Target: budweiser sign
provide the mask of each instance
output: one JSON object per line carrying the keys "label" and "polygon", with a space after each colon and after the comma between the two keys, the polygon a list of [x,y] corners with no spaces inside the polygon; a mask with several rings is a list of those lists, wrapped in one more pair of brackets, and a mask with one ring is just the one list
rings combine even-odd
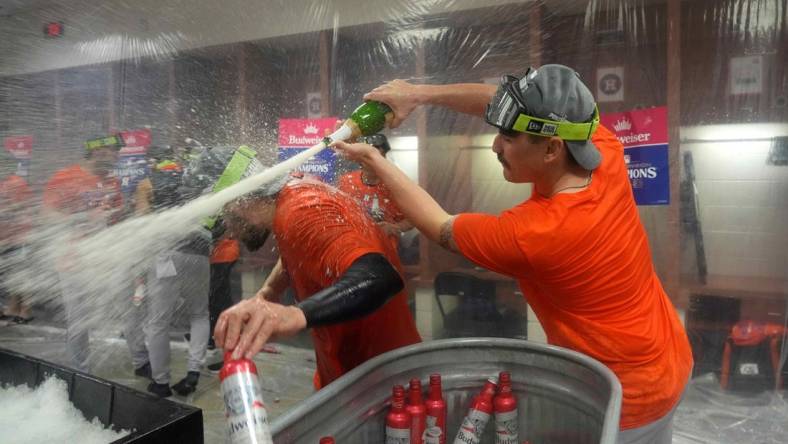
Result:
{"label": "budweiser sign", "polygon": [[333,132],[337,119],[333,118],[323,118],[319,119],[280,119],[279,128],[279,147],[310,147],[320,143],[323,138]]}
{"label": "budweiser sign", "polygon": [[32,150],[33,140],[33,135],[24,135],[22,136],[16,136],[6,137],[4,141],[4,147],[15,159],[30,159]]}
{"label": "budweiser sign", "polygon": [[666,107],[658,107],[649,109],[635,110],[622,113],[606,114],[601,116],[601,123],[614,131],[617,137],[625,147],[648,145],[665,144],[668,142],[667,121],[667,111]]}

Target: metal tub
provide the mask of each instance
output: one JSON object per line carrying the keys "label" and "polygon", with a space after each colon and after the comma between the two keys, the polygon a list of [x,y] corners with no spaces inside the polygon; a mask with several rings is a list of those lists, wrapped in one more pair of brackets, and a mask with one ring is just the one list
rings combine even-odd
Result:
{"label": "metal tub", "polygon": [[[420,378],[424,387],[428,386],[429,375],[436,372],[442,374],[443,394],[448,406],[447,429],[447,444],[452,442],[472,397],[479,392],[485,380],[503,370],[511,372],[514,390],[519,400],[520,441],[532,444],[548,443],[552,444],[615,443],[618,431],[622,393],[619,381],[609,369],[594,359],[566,349],[512,339],[490,338],[464,338],[426,342],[395,350],[370,360],[308,398],[273,422],[272,433],[276,444],[292,443],[303,444],[317,443],[321,436],[332,435],[339,444],[384,443],[385,416],[389,405],[392,385],[399,384],[406,386],[411,378]],[[493,426],[489,424],[481,443],[494,443]]]}

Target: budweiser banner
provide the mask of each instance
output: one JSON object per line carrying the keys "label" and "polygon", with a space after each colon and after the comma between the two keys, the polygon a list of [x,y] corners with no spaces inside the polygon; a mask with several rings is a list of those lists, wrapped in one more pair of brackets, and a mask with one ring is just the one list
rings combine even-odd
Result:
{"label": "budweiser banner", "polygon": [[129,198],[135,191],[138,183],[149,174],[148,164],[146,158],[146,148],[141,146],[128,146],[121,149],[118,154],[118,161],[114,172],[121,185],[121,190],[126,198]]}
{"label": "budweiser banner", "polygon": [[601,115],[601,123],[615,133],[624,146],[625,150],[625,161],[627,165],[629,177],[637,205],[669,205],[670,199],[667,113],[667,107],[656,107],[648,109],[642,109],[619,113]]}
{"label": "budweiser banner", "polygon": [[9,152],[17,162],[15,174],[22,177],[27,177],[29,173],[29,169],[32,151],[33,141],[33,135],[22,135],[20,136],[12,136],[4,138],[4,146],[7,152]]}
{"label": "budweiser banner", "polygon": [[33,135],[24,135],[22,136],[14,136],[6,137],[4,141],[4,145],[7,152],[8,152],[16,159],[31,159],[33,140]]}
{"label": "budweiser banner", "polygon": [[118,162],[115,169],[115,174],[120,182],[122,191],[125,198],[130,198],[135,191],[138,183],[150,174],[146,156],[147,149],[150,144],[151,146],[152,138],[151,130],[147,128],[139,128],[120,131],[116,133],[121,136],[124,146],[118,153]]}
{"label": "budweiser banner", "polygon": [[[279,119],[279,151],[278,156],[280,162],[289,158],[300,152],[317,144],[326,136],[333,132],[337,118],[320,118],[318,119]],[[323,181],[333,184],[336,166],[335,153],[331,149],[326,149],[307,161],[299,167],[299,171],[320,177]]]}
{"label": "budweiser banner", "polygon": [[151,130],[147,128],[143,128],[141,129],[137,129],[122,131],[119,133],[126,147],[148,147],[151,143],[152,136],[151,134]]}

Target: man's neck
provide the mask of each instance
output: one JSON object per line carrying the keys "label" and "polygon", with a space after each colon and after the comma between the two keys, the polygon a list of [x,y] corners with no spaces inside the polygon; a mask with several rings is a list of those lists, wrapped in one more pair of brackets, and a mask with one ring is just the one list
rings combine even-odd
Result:
{"label": "man's neck", "polygon": [[534,187],[537,193],[548,198],[560,193],[574,193],[582,191],[590,182],[591,172],[578,167],[561,170],[558,170],[545,176],[542,180],[534,182]]}

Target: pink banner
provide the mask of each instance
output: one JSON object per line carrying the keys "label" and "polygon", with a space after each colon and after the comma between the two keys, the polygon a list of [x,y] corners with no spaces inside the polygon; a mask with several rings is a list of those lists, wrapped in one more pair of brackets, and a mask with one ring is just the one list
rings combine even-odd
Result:
{"label": "pink banner", "polygon": [[316,145],[325,137],[331,134],[334,130],[337,120],[336,118],[321,118],[319,119],[280,119],[279,124],[279,146],[291,148],[300,147],[310,147]]}
{"label": "pink banner", "polygon": [[16,136],[6,137],[4,141],[5,148],[15,159],[30,159],[32,150],[33,140],[33,135],[24,135],[22,136]]}
{"label": "pink banner", "polygon": [[654,108],[633,110],[621,113],[605,114],[601,114],[601,123],[615,133],[625,148],[636,146],[664,144],[668,143],[667,108],[663,106]]}
{"label": "pink banner", "polygon": [[123,131],[119,133],[126,147],[146,147],[151,144],[152,137],[150,129],[144,128],[143,129],[139,129]]}
{"label": "pink banner", "polygon": [[140,155],[144,155],[147,151],[147,147],[143,146],[127,146],[120,149],[118,153],[121,156]]}

